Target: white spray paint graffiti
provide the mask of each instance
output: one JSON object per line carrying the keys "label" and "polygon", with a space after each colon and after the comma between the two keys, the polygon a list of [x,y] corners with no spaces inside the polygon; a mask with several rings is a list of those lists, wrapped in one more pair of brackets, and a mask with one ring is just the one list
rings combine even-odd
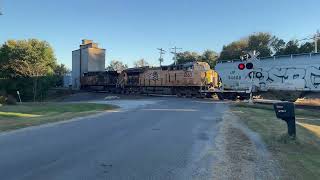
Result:
{"label": "white spray paint graffiti", "polygon": [[320,90],[320,66],[309,66],[305,68],[299,68],[291,67],[281,68],[273,67],[266,71],[261,68],[257,69],[254,71],[249,73],[246,77],[246,79],[250,80],[254,72],[254,84],[261,89],[274,89],[272,88],[279,89],[288,88],[291,86],[296,89],[313,90]]}

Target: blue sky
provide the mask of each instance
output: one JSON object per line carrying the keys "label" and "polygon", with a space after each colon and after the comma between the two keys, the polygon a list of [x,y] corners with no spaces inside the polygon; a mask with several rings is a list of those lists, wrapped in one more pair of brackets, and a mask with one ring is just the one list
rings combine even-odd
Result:
{"label": "blue sky", "polygon": [[[18,39],[37,38],[48,41],[53,47],[59,62],[71,67],[71,51],[78,48],[82,38],[92,39],[107,50],[106,61],[107,65],[113,59],[121,60],[131,66],[133,62],[143,57],[152,64],[157,65],[159,55],[157,49],[161,47],[167,49],[177,46],[190,51],[202,52],[206,49],[211,49],[217,52],[221,52],[222,46],[254,32],[269,32],[286,40],[296,38],[300,39],[310,35],[320,28],[319,15],[320,0],[194,0],[105,0],[56,0],[52,1],[38,0],[0,0],[0,9],[5,13],[0,18],[0,44],[9,39]],[[172,63],[172,55],[168,53],[165,56],[165,64]]]}

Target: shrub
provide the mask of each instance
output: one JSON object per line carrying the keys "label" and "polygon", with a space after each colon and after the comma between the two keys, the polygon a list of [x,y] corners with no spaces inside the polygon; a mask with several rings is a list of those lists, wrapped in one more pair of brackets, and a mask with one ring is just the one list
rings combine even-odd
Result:
{"label": "shrub", "polygon": [[6,104],[11,105],[16,105],[17,101],[16,98],[10,95],[8,95],[8,97],[6,99]]}
{"label": "shrub", "polygon": [[[33,100],[33,78],[20,77],[17,77],[13,78],[0,78],[0,96],[5,96],[8,94],[16,95],[17,91],[19,91],[22,99],[25,101],[28,101]],[[60,76],[49,75],[48,76],[38,77],[37,89],[37,93],[36,100],[42,100],[46,98],[49,89],[57,86]]]}
{"label": "shrub", "polygon": [[4,96],[0,96],[0,104],[5,104],[6,102],[6,97]]}

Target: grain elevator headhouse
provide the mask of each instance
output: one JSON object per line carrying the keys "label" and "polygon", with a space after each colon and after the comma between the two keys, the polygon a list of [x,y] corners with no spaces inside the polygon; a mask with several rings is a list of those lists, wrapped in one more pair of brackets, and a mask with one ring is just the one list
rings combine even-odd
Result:
{"label": "grain elevator headhouse", "polygon": [[103,49],[99,48],[97,43],[95,43],[91,40],[89,40],[83,39],[79,49],[72,51],[72,85],[73,89],[80,89],[81,85],[81,78],[83,75],[83,73],[100,71],[104,71],[105,69],[105,49]]}

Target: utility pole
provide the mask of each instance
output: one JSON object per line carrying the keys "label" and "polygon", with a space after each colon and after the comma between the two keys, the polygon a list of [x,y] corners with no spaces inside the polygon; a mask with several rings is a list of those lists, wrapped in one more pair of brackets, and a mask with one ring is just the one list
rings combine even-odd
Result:
{"label": "utility pole", "polygon": [[162,61],[163,63],[163,56],[161,55],[163,55],[167,52],[162,48],[156,48],[159,50],[160,56],[159,60],[160,64],[160,68],[161,66]]}
{"label": "utility pole", "polygon": [[320,34],[319,30],[318,30],[314,37],[315,49],[315,53],[318,53],[318,49],[317,45],[318,39],[319,41]]}
{"label": "utility pole", "polygon": [[174,51],[170,53],[174,54],[174,59],[173,57],[174,63],[176,66],[177,64],[177,50],[182,50],[182,48],[178,48],[175,46],[175,47],[170,49],[174,50]]}

